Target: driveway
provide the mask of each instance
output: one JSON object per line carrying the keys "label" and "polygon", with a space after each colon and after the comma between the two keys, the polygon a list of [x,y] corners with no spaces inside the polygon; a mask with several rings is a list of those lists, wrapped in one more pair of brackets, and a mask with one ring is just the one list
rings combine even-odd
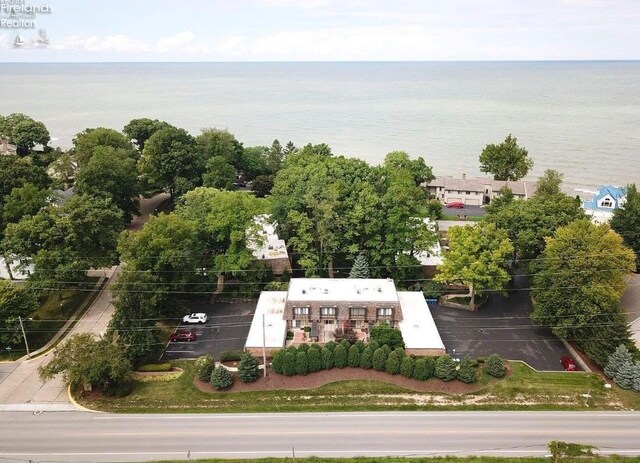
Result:
{"label": "driveway", "polygon": [[447,208],[446,205],[443,208],[443,213],[449,215],[455,215],[478,216],[483,216],[486,214],[486,210],[483,207],[475,205],[465,205],[465,207],[461,209],[453,208]]}
{"label": "driveway", "polygon": [[163,356],[165,360],[192,358],[208,354],[218,359],[221,351],[240,350],[244,348],[257,303],[257,300],[247,301],[242,300],[237,302],[195,303],[189,301],[188,306],[191,312],[203,312],[208,314],[208,322],[203,325],[186,325],[182,324],[179,326],[192,329],[197,334],[197,340],[190,342],[181,342],[169,343]]}
{"label": "driveway", "polygon": [[528,290],[522,290],[528,286],[526,277],[516,276],[516,290],[508,298],[497,294],[491,294],[488,302],[477,312],[448,308],[437,305],[430,305],[435,322],[448,352],[452,353],[454,349],[457,356],[467,355],[471,357],[485,356],[496,353],[504,358],[523,361],[538,370],[562,370],[559,360],[561,356],[570,355],[560,340],[552,334],[550,329],[535,326],[528,317],[532,309]]}

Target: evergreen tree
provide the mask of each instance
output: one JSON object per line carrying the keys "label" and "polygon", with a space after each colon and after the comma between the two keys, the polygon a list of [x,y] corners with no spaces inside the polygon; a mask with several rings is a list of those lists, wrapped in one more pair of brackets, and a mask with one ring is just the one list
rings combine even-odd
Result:
{"label": "evergreen tree", "polygon": [[475,383],[477,380],[477,375],[474,366],[473,362],[467,356],[459,363],[459,369],[457,373],[457,378],[461,381],[468,384],[471,383]]}
{"label": "evergreen tree", "polygon": [[492,354],[485,360],[483,369],[485,373],[491,376],[499,378],[503,377],[505,375],[506,371],[503,360],[500,356],[496,354]]}
{"label": "evergreen tree", "polygon": [[354,345],[358,347],[360,353],[362,353],[367,346],[363,341],[359,340]]}
{"label": "evergreen tree", "polygon": [[435,363],[435,376],[440,379],[444,381],[449,381],[455,379],[457,374],[456,367],[456,363],[447,353],[438,357]]}
{"label": "evergreen tree", "polygon": [[372,340],[368,343],[368,347],[371,349],[372,353],[376,351],[380,346],[380,345],[376,340]]}
{"label": "evergreen tree", "polygon": [[626,199],[624,207],[615,209],[610,224],[612,229],[616,231],[622,238],[625,244],[635,252],[636,262],[636,268],[640,271],[640,195],[635,184],[627,186]]}
{"label": "evergreen tree", "polygon": [[322,370],[322,362],[321,351],[312,345],[307,352],[308,364],[309,368],[309,372],[316,372]]}
{"label": "evergreen tree", "polygon": [[634,365],[634,377],[633,388],[636,392],[640,392],[640,361],[636,361]]}
{"label": "evergreen tree", "polygon": [[425,362],[426,380],[435,376],[435,363],[436,359],[433,357],[426,357]]}
{"label": "evergreen tree", "polygon": [[622,365],[617,372],[614,378],[616,384],[623,389],[632,389],[634,384],[635,366],[633,362],[629,362]]}
{"label": "evergreen tree", "polygon": [[298,351],[302,351],[307,352],[309,348],[309,345],[306,343],[301,343],[297,348]]}
{"label": "evergreen tree", "polygon": [[325,342],[324,348],[328,349],[329,351],[333,353],[334,352],[337,345],[334,341],[330,341],[326,343]]}
{"label": "evergreen tree", "polygon": [[322,356],[322,368],[326,370],[331,370],[334,366],[334,355],[332,351],[325,346],[325,348],[323,348],[321,352]]}
{"label": "evergreen tree", "polygon": [[297,353],[296,358],[296,373],[300,375],[304,375],[308,374],[309,370],[307,352],[303,350]]}
{"label": "evergreen tree", "polygon": [[427,359],[423,357],[419,357],[415,362],[412,377],[418,380],[425,380],[429,378],[427,370]]}
{"label": "evergreen tree", "polygon": [[334,354],[334,363],[335,367],[339,368],[343,368],[347,366],[348,362],[348,351],[342,343],[336,347]]}
{"label": "evergreen tree", "polygon": [[404,356],[402,359],[400,372],[404,377],[411,378],[413,373],[414,367],[414,362],[413,358],[408,356]]}
{"label": "evergreen tree", "polygon": [[367,346],[363,352],[362,353],[360,359],[360,368],[367,369],[371,369],[373,366],[373,351],[370,346]]}
{"label": "evergreen tree", "polygon": [[385,364],[386,372],[390,374],[395,375],[400,373],[401,363],[400,355],[395,350],[389,354]]}
{"label": "evergreen tree", "polygon": [[348,355],[348,364],[350,367],[357,368],[360,366],[360,360],[361,356],[359,346],[355,344],[349,348]]}
{"label": "evergreen tree", "polygon": [[296,354],[291,352],[287,352],[284,356],[283,362],[282,369],[283,374],[287,376],[292,376],[296,374]]}
{"label": "evergreen tree", "polygon": [[384,348],[379,348],[374,351],[372,361],[372,365],[375,370],[380,371],[384,371],[386,368],[386,361],[388,355]]}
{"label": "evergreen tree", "polygon": [[348,353],[349,348],[351,347],[351,343],[346,339],[343,339],[339,344],[343,346]]}
{"label": "evergreen tree", "polygon": [[209,355],[204,355],[197,358],[193,365],[196,369],[198,380],[205,382],[209,382],[215,365],[213,358]]}
{"label": "evergreen tree", "polygon": [[609,356],[607,363],[604,369],[605,375],[610,378],[615,380],[616,376],[623,366],[633,362],[633,358],[627,347],[621,343],[616,349],[614,353]]}
{"label": "evergreen tree", "polygon": [[241,381],[247,383],[256,381],[260,377],[259,363],[258,359],[250,353],[246,352],[242,356],[240,361],[238,365],[238,376]]}
{"label": "evergreen tree", "polygon": [[279,374],[283,374],[284,358],[287,352],[285,349],[280,349],[282,350],[279,350],[273,355],[272,359],[271,366],[274,371]]}
{"label": "evergreen tree", "polygon": [[215,368],[211,376],[211,385],[217,390],[226,390],[230,388],[233,384],[233,376],[224,366],[219,366]]}
{"label": "evergreen tree", "polygon": [[356,258],[350,271],[349,278],[356,279],[365,279],[370,278],[369,265],[366,256],[364,252],[360,252]]}

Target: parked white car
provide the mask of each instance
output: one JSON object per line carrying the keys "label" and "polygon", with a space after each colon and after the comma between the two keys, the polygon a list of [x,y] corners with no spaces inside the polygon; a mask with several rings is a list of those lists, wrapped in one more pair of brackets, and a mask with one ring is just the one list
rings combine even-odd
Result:
{"label": "parked white car", "polygon": [[193,324],[197,324],[198,323],[202,324],[206,323],[208,319],[207,314],[203,313],[192,313],[192,314],[184,316],[183,319],[183,323]]}

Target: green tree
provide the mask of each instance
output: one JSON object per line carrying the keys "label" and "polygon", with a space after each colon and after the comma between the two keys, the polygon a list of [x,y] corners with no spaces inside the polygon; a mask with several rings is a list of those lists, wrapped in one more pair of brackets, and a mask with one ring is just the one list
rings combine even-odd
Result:
{"label": "green tree", "polygon": [[431,167],[427,166],[423,158],[421,157],[411,160],[408,154],[403,151],[394,151],[387,154],[385,158],[385,166],[391,169],[410,171],[413,175],[415,185],[418,186],[429,182],[435,179]]}
{"label": "green tree", "polygon": [[194,363],[194,366],[196,369],[198,379],[203,382],[209,382],[212,374],[215,367],[215,363],[213,358],[209,355],[204,355],[199,357],[198,357]]}
{"label": "green tree", "polygon": [[408,356],[405,356],[402,358],[400,372],[404,377],[408,378],[412,378],[415,363],[413,358]]}
{"label": "green tree", "polygon": [[480,155],[480,171],[493,174],[494,180],[504,180],[516,181],[526,176],[533,165],[533,161],[528,158],[528,151],[524,148],[518,146],[516,137],[509,134],[501,144],[490,144],[485,147]]}
{"label": "green tree", "polygon": [[548,169],[544,172],[543,176],[538,179],[537,186],[535,194],[537,196],[543,196],[552,197],[561,194],[561,187],[563,178],[563,174],[556,170]]}
{"label": "green tree", "polygon": [[18,158],[20,157],[7,155],[5,156],[0,156],[0,203],[4,202],[5,198],[16,188],[24,187],[28,183],[39,189],[48,189],[51,184],[51,180],[43,168],[35,165],[28,159]]}
{"label": "green tree", "polygon": [[47,171],[56,184],[60,188],[65,189],[72,185],[76,174],[77,167],[77,163],[71,153],[65,152],[60,154],[47,166]]}
{"label": "green tree", "polygon": [[367,369],[371,369],[373,366],[373,352],[374,352],[370,346],[367,346],[362,353],[360,357],[360,368]]}
{"label": "green tree", "polygon": [[382,346],[387,345],[393,349],[399,347],[404,348],[405,345],[403,339],[401,331],[385,323],[382,323],[371,328],[371,339],[377,342]]}
{"label": "green tree", "polygon": [[259,362],[257,358],[250,353],[246,352],[242,356],[240,361],[238,364],[238,376],[241,381],[245,383],[255,382],[260,376]]}
{"label": "green tree", "polygon": [[20,329],[18,317],[26,318],[37,308],[38,304],[37,298],[34,292],[22,287],[17,286],[7,281],[0,280],[0,342],[4,345],[12,343],[18,343],[22,341],[22,334]]}
{"label": "green tree", "polygon": [[206,161],[206,170],[203,176],[203,185],[206,187],[212,187],[221,190],[233,190],[236,177],[236,173],[234,168],[223,156],[215,156]]}
{"label": "green tree", "polygon": [[640,269],[640,195],[635,184],[632,184],[627,187],[626,194],[626,201],[623,207],[615,209],[610,224],[611,228],[621,236],[625,244],[635,252],[636,262],[636,269]]}
{"label": "green tree", "polygon": [[284,357],[287,352],[285,349],[281,349],[276,351],[272,358],[271,367],[276,373],[280,374],[284,374]]}
{"label": "green tree", "polygon": [[303,350],[297,352],[296,357],[296,373],[299,375],[307,375],[309,371],[308,362],[307,352]]}
{"label": "green tree", "polygon": [[46,206],[51,195],[51,191],[46,189],[41,189],[36,186],[26,182],[21,188],[14,188],[8,196],[4,198],[4,205],[2,209],[2,220],[4,224],[11,223],[16,223],[26,216],[33,216]]}
{"label": "green tree", "polygon": [[271,191],[274,185],[274,175],[259,175],[252,181],[251,189],[257,197],[262,198],[267,196],[271,194]]}
{"label": "green tree", "polygon": [[171,196],[180,195],[200,184],[200,180],[202,173],[202,163],[195,151],[195,143],[193,137],[184,130],[170,126],[161,129],[156,132],[146,141],[140,162],[140,170],[143,177],[149,186],[168,190]]}
{"label": "green tree", "polygon": [[348,366],[354,368],[358,368],[360,365],[361,352],[358,346],[354,344],[349,348],[348,353]]}
{"label": "green tree", "polygon": [[288,376],[292,376],[296,374],[296,354],[290,352],[286,352],[283,359],[282,371],[284,375]]}
{"label": "green tree", "polygon": [[400,374],[401,364],[401,358],[398,352],[394,351],[389,354],[386,361],[385,366],[386,372],[392,375]]}
{"label": "green tree", "polygon": [[416,359],[414,367],[412,374],[412,377],[418,380],[424,380],[429,379],[430,376],[427,371],[427,361],[424,357],[420,357]]}
{"label": "green tree", "polygon": [[349,274],[349,278],[360,279],[366,279],[370,277],[369,268],[368,262],[366,256],[363,252],[360,252],[356,258]]}
{"label": "green tree", "polygon": [[46,146],[50,140],[50,136],[46,126],[42,123],[29,118],[18,123],[13,128],[11,138],[16,145],[17,155],[24,156],[31,154],[32,151],[36,144],[40,144]]}
{"label": "green tree", "polygon": [[139,216],[139,197],[141,190],[134,159],[132,159],[128,150],[98,146],[93,151],[93,155],[85,165],[78,170],[75,189],[75,194],[86,194],[98,197],[105,197],[111,199],[116,206],[123,211],[125,222],[130,222],[134,214]]}
{"label": "green tree", "polygon": [[51,379],[58,374],[62,374],[64,382],[74,387],[80,385],[90,385],[98,388],[105,393],[131,381],[132,367],[123,349],[118,345],[106,338],[98,340],[91,334],[87,333],[73,335],[55,348],[51,361],[38,367],[38,373],[43,381]]}
{"label": "green tree", "polygon": [[477,374],[474,365],[473,361],[466,356],[459,364],[459,368],[457,374],[457,379],[467,384],[471,383],[475,383],[477,380]]}
{"label": "green tree", "polygon": [[226,130],[221,130],[213,128],[208,128],[203,130],[195,139],[195,146],[199,156],[205,162],[214,157],[223,157],[226,161],[240,171],[243,150],[242,145],[235,139],[234,135]]}
{"label": "green tree", "polygon": [[[574,339],[581,349],[590,344],[585,343],[604,320],[608,321],[621,311],[619,301],[626,286],[624,277],[635,268],[635,257],[632,251],[625,247],[621,238],[605,224],[597,226],[585,219],[572,223],[557,230],[554,236],[546,239],[546,249],[536,263],[532,294],[533,302],[532,320],[541,325],[550,327],[557,336]],[[600,364],[621,343],[632,345],[628,337],[628,330],[623,328],[619,333],[609,339],[608,345],[602,346],[604,351],[596,352],[590,351],[586,353]]]}
{"label": "green tree", "polygon": [[132,119],[123,129],[123,133],[128,137],[135,142],[140,152],[143,151],[145,143],[153,134],[159,130],[171,126],[167,123],[156,119],[154,120],[147,118]]}
{"label": "green tree", "polygon": [[343,368],[347,366],[348,362],[348,351],[343,344],[338,344],[334,352],[334,366],[338,368]]}
{"label": "green tree", "polygon": [[499,378],[503,377],[506,373],[506,368],[504,364],[503,360],[500,356],[496,354],[491,354],[485,361],[483,367],[483,372],[491,376]]}
{"label": "green tree", "polygon": [[499,191],[498,196],[492,199],[490,203],[485,209],[488,215],[493,215],[497,214],[506,206],[512,203],[516,199],[512,191],[509,187],[505,185]]}
{"label": "green tree", "polygon": [[213,371],[211,378],[211,385],[217,390],[226,390],[230,388],[233,384],[233,375],[226,368],[222,366],[217,366]]}
{"label": "green tree", "polygon": [[89,128],[77,134],[73,141],[73,154],[78,163],[79,167],[86,165],[94,154],[94,150],[99,147],[110,147],[116,150],[124,150],[133,160],[137,159],[137,154],[135,149],[129,140],[121,133],[115,130],[107,128],[100,127],[98,128]]}
{"label": "green tree", "polygon": [[461,282],[469,287],[470,307],[474,307],[476,293],[489,289],[501,291],[510,279],[510,273],[505,269],[506,264],[505,260],[513,251],[513,247],[507,236],[506,232],[489,223],[483,222],[473,226],[451,227],[448,232],[449,250],[444,256],[444,263],[440,268],[440,272],[434,279],[439,282]]}
{"label": "green tree", "polygon": [[604,370],[605,375],[612,379],[615,379],[616,375],[620,372],[623,365],[629,364],[633,362],[633,357],[626,345],[620,344],[615,350],[608,358]]}
{"label": "green tree", "polygon": [[427,216],[432,220],[441,220],[443,217],[443,206],[441,202],[437,199],[429,199],[426,204]]}
{"label": "green tree", "polygon": [[440,379],[444,381],[449,381],[455,379],[457,375],[456,367],[456,363],[447,353],[438,357],[435,362],[435,376]]}
{"label": "green tree", "polygon": [[426,357],[425,360],[425,371],[427,378],[431,378],[435,376],[435,366],[436,358],[432,357]]}
{"label": "green tree", "polygon": [[322,370],[322,363],[321,350],[318,348],[314,348],[312,344],[312,347],[308,350],[307,355],[308,358],[309,372],[316,372]]}
{"label": "green tree", "polygon": [[329,349],[326,347],[324,347],[321,352],[322,358],[322,367],[327,370],[332,369],[334,366],[334,356],[333,351]]}
{"label": "green tree", "polygon": [[380,371],[385,371],[386,367],[386,363],[388,355],[389,355],[386,350],[382,348],[379,348],[374,351],[372,361],[372,365],[375,370]]}

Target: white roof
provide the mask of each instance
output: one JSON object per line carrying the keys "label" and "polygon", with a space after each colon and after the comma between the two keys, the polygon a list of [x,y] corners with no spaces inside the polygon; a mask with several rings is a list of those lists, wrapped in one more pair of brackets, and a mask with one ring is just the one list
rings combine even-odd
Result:
{"label": "white roof", "polygon": [[286,335],[286,322],[283,317],[287,293],[283,291],[275,291],[273,292],[262,292],[260,296],[246,342],[245,347],[250,348],[257,348],[263,346],[263,314],[264,316],[264,336],[266,348],[280,348],[284,347]]}
{"label": "white roof", "polygon": [[[34,272],[34,266],[31,264],[29,264],[21,271],[17,269],[21,262],[15,260],[10,263],[11,272],[14,280],[23,280],[28,278],[30,274]],[[3,257],[0,257],[0,279],[5,279],[9,280],[10,276],[8,272],[6,267],[6,263]]]}
{"label": "white roof", "polygon": [[416,257],[422,266],[435,266],[442,265],[443,263],[442,251],[440,243],[436,242],[429,250],[420,252],[421,253],[416,254]]}
{"label": "white roof", "polygon": [[396,302],[398,298],[394,282],[390,279],[367,279],[323,278],[292,278],[289,283],[288,299],[294,301],[375,301]]}
{"label": "white roof", "polygon": [[445,348],[423,294],[420,292],[398,292],[403,318],[399,323],[406,349],[443,349]]}
{"label": "white roof", "polygon": [[448,231],[448,229],[454,226],[475,226],[479,222],[473,221],[465,221],[445,220],[437,220],[438,230],[442,232],[444,231]]}
{"label": "white roof", "polygon": [[249,239],[247,245],[256,259],[263,260],[287,258],[288,254],[285,241],[279,238],[275,230],[275,225],[269,221],[271,216],[267,214],[255,216],[254,221],[257,226],[257,235],[261,238],[262,244],[258,243],[255,239]]}

